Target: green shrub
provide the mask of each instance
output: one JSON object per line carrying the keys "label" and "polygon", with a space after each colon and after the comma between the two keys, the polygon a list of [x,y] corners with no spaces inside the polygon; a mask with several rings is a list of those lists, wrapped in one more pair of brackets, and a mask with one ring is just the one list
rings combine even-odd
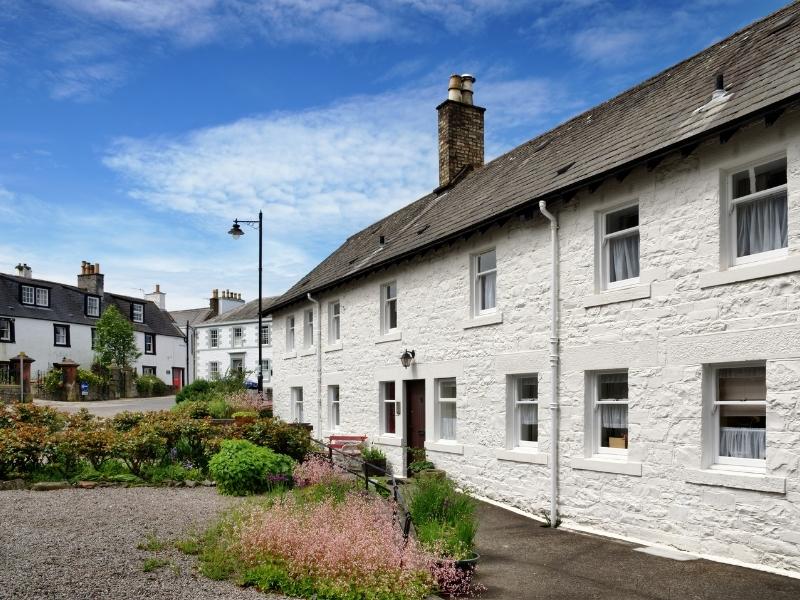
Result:
{"label": "green shrub", "polygon": [[144,375],[136,378],[136,386],[138,394],[143,397],[164,395],[167,390],[167,385],[158,377],[154,375]]}
{"label": "green shrub", "polygon": [[375,446],[371,445],[362,447],[361,452],[362,457],[366,462],[373,461],[381,461],[386,459],[385,453],[379,448]]}
{"label": "green shrub", "polygon": [[119,413],[112,418],[111,423],[114,429],[121,432],[129,431],[139,424],[144,419],[145,414],[141,412],[122,411],[124,412]]}
{"label": "green shrub", "polygon": [[454,483],[448,479],[424,478],[416,480],[409,493],[409,510],[419,540],[425,547],[453,558],[467,558],[473,550],[476,527],[475,502],[468,496],[456,491]]}
{"label": "green shrub", "polygon": [[209,462],[209,470],[221,494],[240,496],[263,492],[290,481],[294,463],[290,457],[275,453],[268,448],[259,447],[245,440],[227,440],[222,442],[221,449]]}
{"label": "green shrub", "polygon": [[208,411],[210,416],[216,419],[225,419],[230,418],[233,412],[233,408],[227,403],[223,397],[219,397],[208,402]]}
{"label": "green shrub", "polygon": [[54,394],[62,388],[64,384],[64,374],[62,370],[58,368],[53,368],[44,375],[43,382],[44,389],[50,394]]}
{"label": "green shrub", "polygon": [[146,424],[141,424],[128,431],[122,432],[116,438],[113,450],[114,455],[125,463],[132,474],[141,477],[145,467],[154,465],[162,460],[167,452],[167,447],[163,438],[161,438],[153,427]]}
{"label": "green shrub", "polygon": [[200,419],[211,416],[209,410],[209,401],[196,400],[198,401],[189,401],[183,402],[172,407],[171,412],[194,419]]}
{"label": "green shrub", "polygon": [[103,378],[99,375],[90,370],[83,369],[79,368],[77,371],[77,381],[89,384],[90,388],[100,388],[106,383]]}
{"label": "green shrub", "polygon": [[304,460],[306,456],[311,450],[311,442],[310,433],[304,428],[273,418],[264,418],[251,423],[238,426],[236,436],[250,441],[260,446],[266,446],[278,453],[286,455],[299,462]]}
{"label": "green shrub", "polygon": [[204,400],[207,394],[212,391],[212,383],[203,379],[197,379],[192,383],[182,388],[176,395],[176,403],[181,403],[185,401],[191,401]]}

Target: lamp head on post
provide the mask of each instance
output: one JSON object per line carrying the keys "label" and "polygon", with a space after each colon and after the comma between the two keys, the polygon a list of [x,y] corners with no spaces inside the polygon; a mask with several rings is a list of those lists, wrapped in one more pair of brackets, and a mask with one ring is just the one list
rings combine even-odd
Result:
{"label": "lamp head on post", "polygon": [[238,220],[234,220],[233,226],[231,228],[228,233],[235,239],[239,239],[244,233],[239,224]]}
{"label": "lamp head on post", "polygon": [[400,358],[401,363],[403,367],[407,369],[413,361],[415,357],[415,350],[410,351],[406,349],[402,354]]}

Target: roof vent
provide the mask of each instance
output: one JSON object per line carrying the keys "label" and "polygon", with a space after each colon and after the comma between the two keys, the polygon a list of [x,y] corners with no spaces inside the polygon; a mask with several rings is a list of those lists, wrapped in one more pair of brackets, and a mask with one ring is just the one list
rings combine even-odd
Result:
{"label": "roof vent", "polygon": [[787,28],[793,24],[796,20],[796,16],[792,15],[780,21],[769,31],[768,35],[772,35],[781,31]]}
{"label": "roof vent", "polygon": [[575,161],[574,161],[557,170],[557,175],[562,175],[568,171],[575,163]]}
{"label": "roof vent", "polygon": [[386,236],[383,235],[379,236],[379,244],[382,248],[384,246],[385,242],[385,237]]}
{"label": "roof vent", "polygon": [[711,100],[705,104],[694,110],[692,114],[704,113],[719,106],[730,99],[733,94],[727,90],[731,87],[730,83],[726,86],[724,82],[724,74],[720,71],[715,77],[715,87],[712,93]]}
{"label": "roof vent", "polygon": [[553,138],[547,138],[535,147],[533,151],[538,152],[542,150],[546,147],[551,143]]}

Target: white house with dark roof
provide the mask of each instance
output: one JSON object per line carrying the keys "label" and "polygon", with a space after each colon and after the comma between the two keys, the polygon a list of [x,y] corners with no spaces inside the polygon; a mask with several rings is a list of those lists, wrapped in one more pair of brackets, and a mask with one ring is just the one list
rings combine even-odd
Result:
{"label": "white house with dark roof", "polygon": [[31,267],[18,265],[16,275],[0,273],[0,381],[9,375],[10,359],[22,352],[35,360],[32,366],[33,378],[38,373],[42,375],[66,357],[89,369],[94,359],[93,341],[96,322],[108,307],[114,306],[131,320],[141,355],[134,365],[138,374],[154,374],[166,383],[180,388],[185,382],[186,346],[183,335],[175,326],[169,314],[153,301],[110,293],[104,290],[104,277],[98,264],[91,264],[83,261],[76,286],[33,278]]}
{"label": "white house with dark roof", "polygon": [[365,434],[385,451],[395,472],[404,476],[410,448],[425,448],[429,459],[474,493],[534,515],[544,511],[569,526],[794,575],[800,574],[800,56],[800,3],[794,3],[692,57],[483,165],[483,109],[473,105],[473,76],[452,76],[447,100],[438,107],[440,185],[436,190],[354,235],[272,305],[276,367],[272,380],[276,415],[313,424],[317,438],[334,433]]}

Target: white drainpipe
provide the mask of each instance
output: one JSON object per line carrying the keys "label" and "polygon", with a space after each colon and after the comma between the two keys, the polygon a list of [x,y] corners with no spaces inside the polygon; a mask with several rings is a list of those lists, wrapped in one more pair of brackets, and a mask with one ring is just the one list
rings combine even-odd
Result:
{"label": "white drainpipe", "polygon": [[315,304],[317,309],[317,315],[315,318],[315,334],[316,340],[315,344],[316,348],[317,376],[317,420],[316,435],[321,437],[322,427],[322,371],[321,326],[321,306],[319,301],[314,299],[309,292],[307,295],[308,300]]}
{"label": "white drainpipe", "polygon": [[551,496],[550,519],[551,527],[556,527],[558,516],[558,432],[559,385],[559,340],[558,336],[559,322],[559,259],[558,226],[556,217],[546,209],[546,201],[539,201],[539,208],[542,214],[550,221],[552,252],[551,279],[551,321],[550,344],[551,388],[550,412],[551,418]]}

